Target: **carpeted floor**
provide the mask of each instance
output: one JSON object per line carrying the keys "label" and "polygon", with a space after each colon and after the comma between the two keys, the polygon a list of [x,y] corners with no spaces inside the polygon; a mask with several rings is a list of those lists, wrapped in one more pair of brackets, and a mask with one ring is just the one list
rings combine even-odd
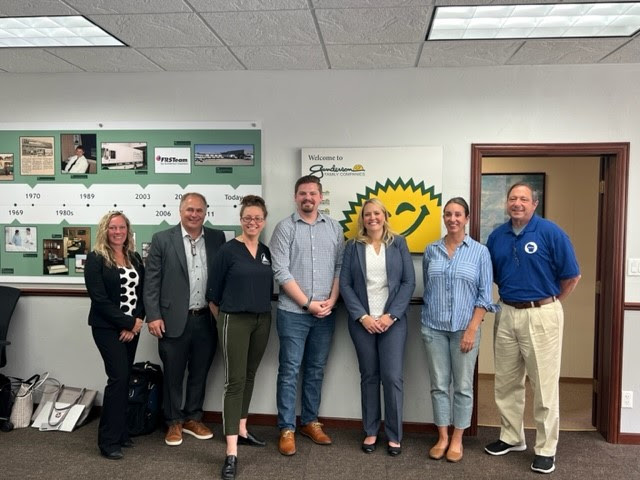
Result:
{"label": "carpeted floor", "polygon": [[[307,480],[408,479],[509,479],[544,478],[528,469],[532,460],[533,431],[527,430],[528,450],[499,457],[488,456],[483,450],[484,445],[498,438],[498,428],[481,427],[478,437],[465,437],[465,456],[459,464],[430,460],[426,453],[437,437],[433,434],[406,434],[403,443],[403,454],[396,458],[389,457],[382,446],[369,456],[360,451],[361,433],[354,429],[328,429],[334,440],[333,446],[317,446],[304,437],[297,437],[298,454],[285,458],[277,452],[277,430],[273,427],[258,426],[251,430],[269,442],[265,448],[240,447],[238,480],[303,479]],[[0,434],[0,479],[36,479],[40,480],[77,479],[99,480],[104,479],[142,480],[151,479],[219,479],[225,450],[220,425],[212,425],[217,437],[203,442],[187,436],[180,447],[169,447],[164,444],[162,431],[158,431],[148,436],[135,438],[135,448],[125,450],[126,459],[119,461],[106,460],[99,455],[96,444],[97,419],[71,433],[43,432],[30,428]],[[557,468],[551,479],[640,479],[640,446],[608,445],[597,432],[562,432],[557,457]]]}
{"label": "carpeted floor", "polygon": [[[567,381],[560,381],[560,429],[566,431],[591,431],[595,430],[592,424],[592,383],[579,383]],[[478,425],[485,426],[500,426],[500,417],[494,399],[494,387],[493,376],[482,375],[478,379]],[[535,428],[532,414],[533,396],[532,390],[527,380],[526,387],[525,420],[525,428]]]}

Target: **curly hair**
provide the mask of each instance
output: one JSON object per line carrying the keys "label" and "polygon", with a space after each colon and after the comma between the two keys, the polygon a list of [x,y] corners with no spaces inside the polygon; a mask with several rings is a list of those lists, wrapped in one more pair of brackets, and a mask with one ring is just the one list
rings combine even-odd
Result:
{"label": "curly hair", "polygon": [[130,267],[134,252],[135,246],[133,239],[133,234],[129,220],[124,213],[117,211],[111,211],[104,215],[99,222],[96,237],[96,243],[93,250],[104,258],[106,266],[111,267],[116,266],[115,253],[108,240],[109,225],[112,219],[116,217],[120,217],[125,221],[127,228],[127,236],[123,246],[123,251],[128,268]]}

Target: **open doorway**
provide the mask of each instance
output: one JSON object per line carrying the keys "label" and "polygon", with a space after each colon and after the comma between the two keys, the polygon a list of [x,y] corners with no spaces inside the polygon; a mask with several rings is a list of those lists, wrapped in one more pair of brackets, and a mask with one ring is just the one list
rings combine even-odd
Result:
{"label": "open doorway", "polygon": [[[559,225],[569,236],[576,252],[582,277],[575,291],[563,302],[565,323],[560,378],[560,430],[593,430],[592,419],[593,358],[595,330],[595,297],[599,191],[600,169],[600,156],[533,157],[484,157],[482,164],[483,184],[481,217],[481,238],[488,236],[489,231],[506,221],[508,217],[502,218],[506,190],[514,181],[541,179],[536,187],[540,195],[539,214]],[[494,314],[486,314],[483,326],[483,333],[478,365],[478,423],[482,426],[500,426],[500,416],[494,400],[494,369],[492,345],[493,337]],[[525,412],[525,428],[534,428],[532,397],[531,388],[527,382],[527,397]],[[496,214],[500,215],[497,224],[491,224]],[[494,285],[494,299],[499,295]]]}
{"label": "open doorway", "polygon": [[[620,415],[621,350],[624,284],[624,255],[626,224],[626,199],[629,144],[624,143],[610,144],[539,144],[516,145],[510,144],[472,145],[471,194],[472,215],[470,233],[474,238],[480,238],[481,180],[484,159],[494,158],[517,157],[558,157],[560,162],[571,157],[597,157],[599,174],[597,208],[587,213],[597,217],[595,277],[592,307],[595,313],[593,343],[592,423],[608,442],[618,443]],[[477,432],[478,417],[476,397],[471,433]],[[570,182],[565,188],[572,189]],[[565,324],[565,339],[568,331]]]}

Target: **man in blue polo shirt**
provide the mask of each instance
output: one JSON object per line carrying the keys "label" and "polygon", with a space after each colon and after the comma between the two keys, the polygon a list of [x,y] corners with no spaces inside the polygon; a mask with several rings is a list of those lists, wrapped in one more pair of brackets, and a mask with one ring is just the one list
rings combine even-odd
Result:
{"label": "man in blue polo shirt", "polygon": [[531,469],[539,473],[552,473],[555,469],[555,457],[559,428],[559,381],[564,317],[561,303],[575,288],[580,278],[579,268],[573,247],[566,233],[552,222],[534,215],[539,196],[530,184],[516,183],[508,191],[506,208],[511,220],[492,231],[487,242],[493,264],[495,282],[499,289],[501,312],[496,315],[494,332],[495,378],[495,400],[501,415],[501,431],[499,440],[486,446],[485,451],[492,455],[503,455],[513,451],[526,451],[524,431],[525,375],[529,377],[534,393],[534,415],[536,430],[535,454]]}

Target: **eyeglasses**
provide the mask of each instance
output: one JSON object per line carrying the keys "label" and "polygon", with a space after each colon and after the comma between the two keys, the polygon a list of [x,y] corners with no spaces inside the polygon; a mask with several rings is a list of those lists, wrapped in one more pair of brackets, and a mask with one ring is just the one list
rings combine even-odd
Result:
{"label": "eyeglasses", "polygon": [[245,217],[241,217],[241,221],[246,224],[248,224],[252,222],[252,221],[256,223],[256,224],[260,224],[264,222],[265,218],[264,217],[256,216],[255,217],[249,216],[243,216]]}

